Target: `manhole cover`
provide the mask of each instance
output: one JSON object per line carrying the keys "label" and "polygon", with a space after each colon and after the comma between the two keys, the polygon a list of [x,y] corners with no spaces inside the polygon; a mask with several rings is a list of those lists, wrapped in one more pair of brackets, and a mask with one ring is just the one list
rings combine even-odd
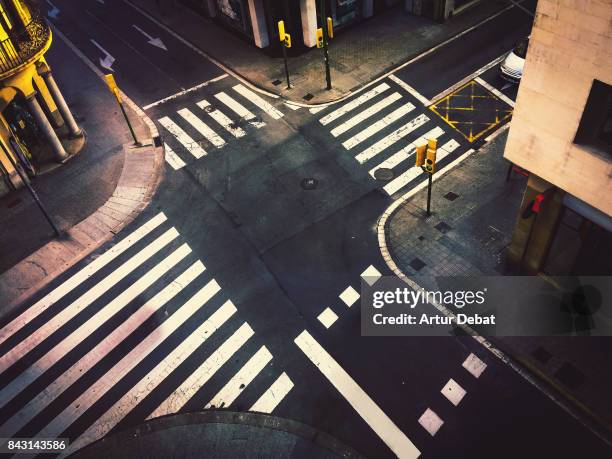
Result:
{"label": "manhole cover", "polygon": [[383,181],[388,181],[392,180],[395,176],[393,170],[389,168],[378,168],[374,173],[374,177],[376,180]]}
{"label": "manhole cover", "polygon": [[307,94],[303,96],[303,99],[307,101],[310,101],[313,97],[314,99],[314,95],[310,93],[307,93]]}
{"label": "manhole cover", "polygon": [[301,181],[300,186],[305,190],[312,190],[316,188],[317,187],[318,181],[314,178],[306,178]]}
{"label": "manhole cover", "polygon": [[281,80],[277,79],[273,81],[272,80],[272,84],[276,86],[280,84],[281,84]]}

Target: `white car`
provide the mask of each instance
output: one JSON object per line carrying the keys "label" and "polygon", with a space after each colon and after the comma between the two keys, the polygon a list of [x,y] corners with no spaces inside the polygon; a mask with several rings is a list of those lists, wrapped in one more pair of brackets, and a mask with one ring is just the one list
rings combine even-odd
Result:
{"label": "white car", "polygon": [[525,38],[518,43],[514,48],[505,58],[501,63],[500,70],[501,77],[513,83],[518,83],[523,75],[523,70],[529,42],[529,38]]}

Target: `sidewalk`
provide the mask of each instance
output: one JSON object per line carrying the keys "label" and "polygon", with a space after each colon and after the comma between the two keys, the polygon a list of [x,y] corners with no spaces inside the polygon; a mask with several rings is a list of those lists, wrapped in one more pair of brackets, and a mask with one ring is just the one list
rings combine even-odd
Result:
{"label": "sidewalk", "polygon": [[116,102],[99,75],[93,72],[54,31],[55,38],[47,56],[57,81],[79,124],[86,132],[86,144],[77,156],[64,165],[34,179],[32,183],[41,200],[63,233],[62,238],[57,239],[25,187],[0,199],[0,303],[0,316],[4,315],[31,291],[63,271],[111,237],[147,204],[157,184],[163,165],[162,150],[152,146],[150,129],[142,116],[126,103],[128,114],[140,139],[144,140],[145,146],[134,148],[132,139]]}
{"label": "sidewalk", "polygon": [[360,454],[327,434],[299,422],[270,415],[251,412],[235,412],[223,410],[209,410],[201,412],[186,413],[155,418],[140,425],[110,435],[71,455],[74,459],[137,458],[150,458],[177,459],[203,457],[224,458],[299,458],[363,458]]}
{"label": "sidewalk", "polygon": [[[386,222],[385,231],[386,244],[391,258],[402,272],[424,288],[432,287],[426,279],[430,276],[494,276],[508,274],[504,268],[504,248],[509,243],[527,178],[514,173],[509,183],[505,181],[508,164],[503,155],[507,135],[505,131],[432,184],[432,215],[427,219],[425,211],[427,192],[425,188],[401,204]],[[556,393],[562,395],[574,409],[582,413],[590,423],[598,425],[612,435],[612,396],[609,389],[612,385],[612,367],[609,362],[612,351],[612,339],[595,337],[486,337]]]}
{"label": "sidewalk", "polygon": [[[338,100],[378,77],[491,16],[511,4],[502,0],[490,0],[441,24],[406,13],[400,4],[336,35],[330,42],[329,48],[333,89],[326,91],[325,72],[322,50],[314,48],[299,56],[288,58],[292,89],[286,90],[283,59],[268,56],[265,52],[233,34],[211,20],[197,14],[179,3],[159,10],[156,0],[128,0],[135,5],[255,86],[294,102],[314,105]],[[308,101],[303,98],[307,93],[314,96]],[[273,83],[276,79],[284,82],[276,87]]]}

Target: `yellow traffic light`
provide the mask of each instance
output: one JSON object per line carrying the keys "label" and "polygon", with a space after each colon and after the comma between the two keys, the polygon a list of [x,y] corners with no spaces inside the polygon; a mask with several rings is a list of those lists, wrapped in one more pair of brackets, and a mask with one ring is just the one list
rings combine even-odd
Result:
{"label": "yellow traffic light", "polygon": [[291,35],[287,33],[285,33],[284,41],[284,45],[286,48],[290,48],[291,46]]}
{"label": "yellow traffic light", "polygon": [[119,89],[115,81],[114,76],[113,74],[106,74],[104,77],[110,92],[114,94],[116,98],[119,103],[122,103],[122,100]]}
{"label": "yellow traffic light", "polygon": [[282,43],[282,41],[285,41],[285,32],[284,21],[282,20],[278,22],[279,39]]}
{"label": "yellow traffic light", "polygon": [[432,175],[435,171],[436,161],[437,143],[437,139],[428,139],[428,146],[426,154],[425,163],[425,170]]}
{"label": "yellow traffic light", "polygon": [[323,48],[324,46],[323,28],[318,28],[316,31],[317,48]]}
{"label": "yellow traffic light", "polygon": [[416,167],[420,167],[424,165],[427,148],[427,144],[416,145]]}
{"label": "yellow traffic light", "polygon": [[333,21],[331,17],[327,17],[327,26],[328,36],[329,38],[333,38]]}

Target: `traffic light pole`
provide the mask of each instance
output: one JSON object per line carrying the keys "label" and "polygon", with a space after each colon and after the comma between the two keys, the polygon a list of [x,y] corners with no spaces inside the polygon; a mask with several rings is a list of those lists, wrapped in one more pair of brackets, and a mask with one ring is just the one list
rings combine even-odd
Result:
{"label": "traffic light pole", "polygon": [[283,55],[285,71],[287,84],[287,88],[285,89],[291,89],[289,73],[287,55],[285,42],[281,42],[281,44]]}
{"label": "traffic light pole", "polygon": [[330,68],[329,60],[328,45],[329,34],[328,34],[326,18],[325,0],[321,0],[320,7],[321,20],[321,24],[323,31],[323,45],[325,66],[327,87],[327,90],[331,90],[332,88]]}
{"label": "traffic light pole", "polygon": [[431,216],[430,208],[431,201],[432,181],[433,174],[429,172],[428,176],[428,186],[427,205],[427,216]]}
{"label": "traffic light pole", "polygon": [[50,225],[57,236],[60,237],[61,235],[60,231],[46,210],[39,198],[37,194],[20,168],[11,154],[7,150],[3,142],[0,141],[0,145],[1,145],[5,155],[9,160],[11,164],[18,174],[21,180],[27,188],[43,215]]}

